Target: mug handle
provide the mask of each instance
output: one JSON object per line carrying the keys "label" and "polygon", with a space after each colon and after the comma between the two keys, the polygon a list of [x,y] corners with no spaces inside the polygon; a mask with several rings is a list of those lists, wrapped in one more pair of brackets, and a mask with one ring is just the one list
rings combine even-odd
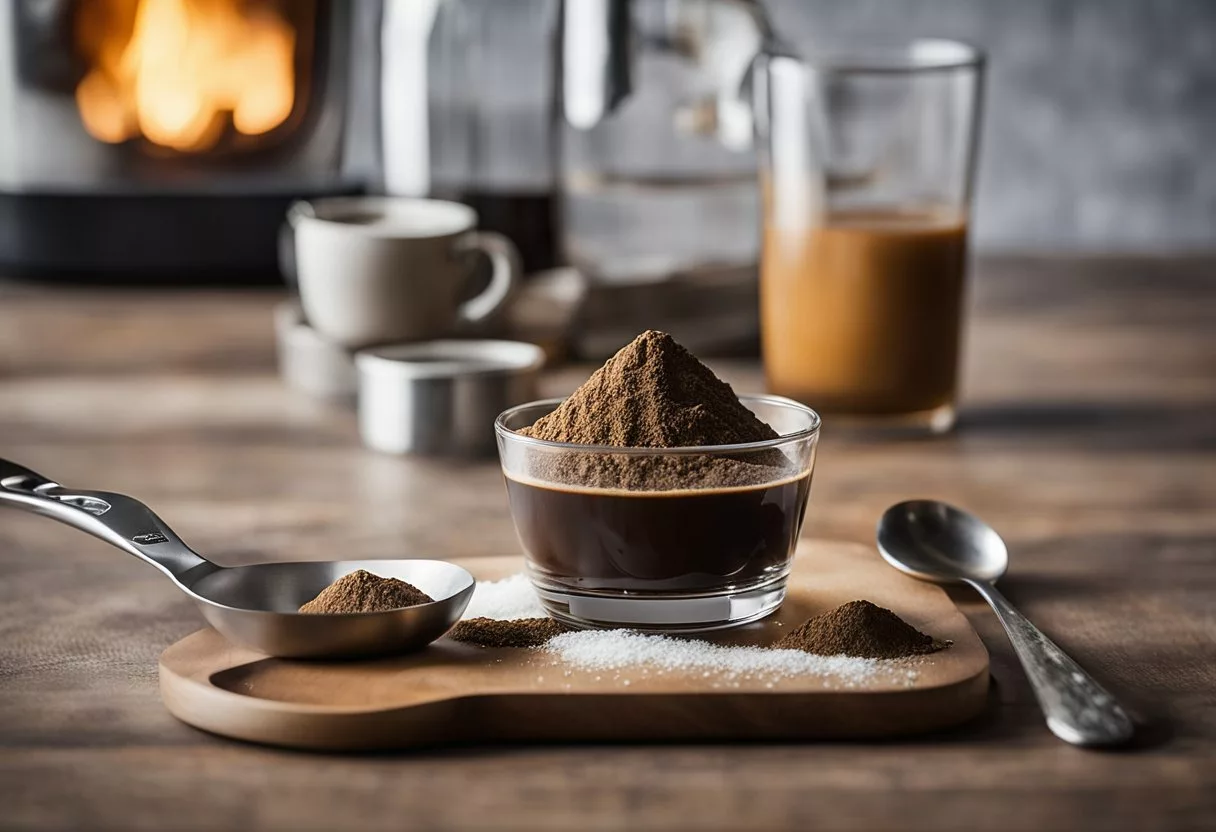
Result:
{"label": "mug handle", "polygon": [[485,321],[499,311],[511,298],[518,287],[522,273],[522,262],[516,246],[504,235],[489,231],[469,231],[455,241],[455,251],[459,254],[472,251],[481,251],[491,260],[492,272],[489,284],[485,290],[475,297],[461,304],[458,310],[458,316],[462,322],[473,324]]}
{"label": "mug handle", "polygon": [[316,218],[316,213],[312,204],[305,200],[296,200],[289,205],[286,214],[286,220],[288,225],[293,229],[297,227],[301,220],[308,218]]}

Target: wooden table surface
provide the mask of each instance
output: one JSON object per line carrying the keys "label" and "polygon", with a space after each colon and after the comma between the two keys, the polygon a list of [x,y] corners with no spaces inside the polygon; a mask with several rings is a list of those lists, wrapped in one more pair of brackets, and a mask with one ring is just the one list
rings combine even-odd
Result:
{"label": "wooden table surface", "polygon": [[[686,828],[951,829],[1196,829],[1216,825],[1216,265],[1200,260],[1083,261],[1008,259],[980,263],[969,336],[963,421],[956,435],[926,442],[860,441],[825,432],[806,534],[867,542],[883,507],[911,496],[941,497],[976,510],[1004,534],[1015,560],[1004,590],[1050,635],[1148,718],[1141,748],[1116,754],[1081,751],[1052,739],[993,617],[963,592],[956,596],[991,649],[995,683],[990,714],[962,731],[895,744],[479,747],[391,756],[309,756],[226,742],[177,723],[158,702],[156,662],[160,650],[201,623],[193,607],[153,570],[63,526],[14,512],[0,513],[0,826],[7,828],[198,828],[373,829],[509,827],[531,829]],[[496,466],[401,460],[360,449],[353,414],[291,395],[274,378],[269,293],[107,293],[8,286],[0,290],[0,452],[67,484],[128,492],[146,500],[197,549],[223,562],[339,557],[466,556],[515,552],[516,544]],[[744,362],[715,366],[742,391],[760,387],[758,368]],[[555,392],[573,388],[580,372],[567,369],[546,380]]]}

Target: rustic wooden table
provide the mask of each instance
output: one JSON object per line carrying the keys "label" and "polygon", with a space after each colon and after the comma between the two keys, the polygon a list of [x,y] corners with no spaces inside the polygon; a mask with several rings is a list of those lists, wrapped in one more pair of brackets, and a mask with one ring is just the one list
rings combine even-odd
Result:
{"label": "rustic wooden table", "polygon": [[[1120,753],[1091,753],[1062,745],[1048,733],[995,620],[965,593],[957,596],[992,651],[995,684],[989,716],[961,731],[895,744],[481,747],[392,756],[311,756],[246,746],[211,737],[174,721],[157,700],[156,659],[163,647],[200,626],[195,609],[153,570],[55,523],[11,512],[0,514],[0,826],[7,828],[517,828],[540,829],[673,828],[1194,829],[1216,825],[1216,299],[1216,262],[1002,260],[981,262],[969,343],[963,425],[951,438],[901,443],[848,441],[826,429],[806,534],[868,542],[881,509],[911,495],[943,498],[975,509],[1005,535],[1014,555],[1006,593],[1074,656],[1151,718],[1141,749]],[[291,395],[275,380],[269,312],[275,296],[261,293],[107,293],[8,287],[0,289],[0,452],[69,484],[129,492],[145,499],[202,552],[228,563],[304,558],[486,555],[516,550],[496,465],[406,461],[361,450],[352,414]],[[760,386],[754,365],[721,363],[718,368],[742,390]],[[565,370],[547,380],[556,392],[574,387],[579,373]]]}

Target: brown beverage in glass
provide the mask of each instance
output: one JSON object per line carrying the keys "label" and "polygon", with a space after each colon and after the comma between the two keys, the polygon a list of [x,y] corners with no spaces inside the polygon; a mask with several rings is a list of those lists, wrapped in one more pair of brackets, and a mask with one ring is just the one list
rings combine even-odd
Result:
{"label": "brown beverage in glass", "polygon": [[810,484],[810,474],[752,487],[655,492],[572,488],[505,478],[512,514],[532,568],[545,577],[586,590],[612,589],[635,592],[718,591],[733,584],[748,586],[787,573],[805,511]]}
{"label": "brown beverage in glass", "polygon": [[867,415],[909,414],[932,411],[953,404],[956,391],[966,252],[967,223],[952,211],[909,210],[835,212],[827,215],[821,224],[801,232],[770,227],[764,235],[761,286],[761,316],[767,385],[772,392],[811,403],[822,410]]}
{"label": "brown beverage in glass", "polygon": [[770,390],[827,412],[862,418],[863,422],[943,432],[955,421],[971,194],[983,66],[983,54],[963,43],[938,39],[923,39],[901,44],[841,46],[802,57],[779,53],[763,55],[754,73],[761,154],[764,237],[761,268],[761,317],[765,370]]}
{"label": "brown beverage in glass", "polygon": [[776,438],[742,444],[676,448],[606,447],[542,440],[519,432],[556,410],[563,400],[534,402],[507,410],[494,422],[512,517],[526,556],[529,576],[548,615],[575,626],[632,627],[662,631],[699,631],[735,626],[764,617],[781,605],[809,495],[820,421],[812,409],[780,397],[741,396],[738,401],[779,434]]}

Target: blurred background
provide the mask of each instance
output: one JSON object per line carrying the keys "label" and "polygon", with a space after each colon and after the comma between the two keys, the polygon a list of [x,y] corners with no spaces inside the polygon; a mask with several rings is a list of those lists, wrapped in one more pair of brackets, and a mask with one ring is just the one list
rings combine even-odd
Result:
{"label": "blurred background", "polygon": [[1083,252],[1209,250],[1216,246],[1216,160],[1211,150],[1216,139],[1216,64],[1208,58],[1216,48],[1216,5],[1198,0],[937,0],[833,2],[828,0],[780,0],[771,4],[774,16],[795,41],[877,32],[905,36],[928,32],[983,45],[990,57],[974,234],[975,246],[984,251]]}
{"label": "blurred background", "polygon": [[[768,0],[764,3],[780,36],[798,47],[847,40],[935,35],[960,39],[985,48],[989,61],[973,242],[980,251],[1054,253],[1211,251],[1216,248],[1216,68],[1216,6],[1205,0],[946,0]],[[487,175],[535,182],[547,176],[546,135],[538,127],[548,106],[543,31],[555,17],[553,0],[483,2],[487,62],[503,69],[480,76],[486,116],[480,126],[491,153]]]}
{"label": "blurred background", "polygon": [[4,0],[0,10],[0,155],[0,274],[30,281],[160,286],[294,283],[295,246],[286,211],[294,201],[363,193],[452,198],[476,208],[482,228],[504,233],[519,247],[528,281],[504,318],[478,334],[514,334],[586,359],[601,359],[642,328],[666,328],[696,351],[712,355],[755,354],[760,337],[756,297],[760,212],[747,66],[764,44],[780,42],[800,55],[853,43],[931,36],[978,44],[987,54],[979,148],[968,239],[979,254],[1201,254],[1216,247],[1216,8],[1203,0],[857,0],[685,0],[678,2],[519,0]]}
{"label": "blurred background", "polygon": [[[802,53],[859,41],[935,36],[977,44],[989,54],[969,241],[980,254],[1193,254],[1216,249],[1216,8],[1203,0],[899,0],[639,3],[629,28],[612,20],[628,3],[582,0],[563,13],[559,0],[3,0],[0,11],[0,197],[0,274],[37,282],[180,285],[293,283],[296,264],[287,208],[296,200],[365,193],[451,198],[475,207],[483,228],[504,232],[518,245],[530,280],[504,326],[533,341],[569,337],[572,354],[600,359],[643,327],[665,328],[706,354],[754,354],[757,347],[756,268],[760,219],[745,67],[766,37]],[[569,104],[603,91],[613,97],[599,114],[570,116]]]}

